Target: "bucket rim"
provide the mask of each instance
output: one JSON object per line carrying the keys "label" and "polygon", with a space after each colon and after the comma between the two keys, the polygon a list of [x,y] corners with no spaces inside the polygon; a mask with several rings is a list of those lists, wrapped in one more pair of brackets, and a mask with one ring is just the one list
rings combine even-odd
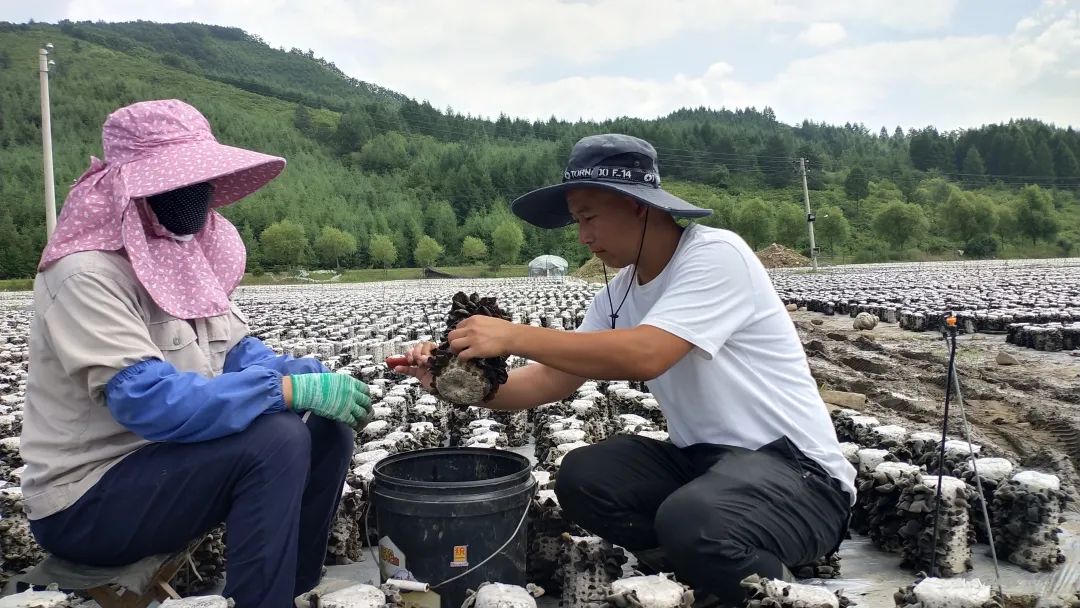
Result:
{"label": "bucket rim", "polygon": [[399,484],[417,488],[444,489],[448,482],[436,482],[407,479],[390,475],[383,470],[384,467],[402,461],[432,455],[437,452],[458,454],[467,453],[472,453],[476,455],[506,457],[523,465],[522,470],[511,474],[484,480],[453,482],[455,487],[468,488],[479,488],[514,481],[516,477],[532,479],[531,463],[526,457],[516,453],[495,448],[487,448],[463,447],[441,447],[427,448],[394,454],[380,460],[373,468],[373,480],[377,486],[380,480],[393,484]]}

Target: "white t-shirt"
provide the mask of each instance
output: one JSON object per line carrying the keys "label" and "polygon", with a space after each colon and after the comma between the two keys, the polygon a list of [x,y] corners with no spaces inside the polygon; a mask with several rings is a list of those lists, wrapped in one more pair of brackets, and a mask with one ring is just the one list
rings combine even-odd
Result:
{"label": "white t-shirt", "polygon": [[733,445],[755,450],[785,435],[806,455],[843,483],[855,502],[855,469],[843,456],[830,417],[813,380],[799,336],[763,265],[742,238],[730,231],[693,224],[685,229],[674,255],[660,275],[643,286],[624,268],[595,296],[578,331],[611,330],[608,289],[616,310],[631,279],[635,282],[618,314],[616,329],[648,324],[680,337],[694,345],[691,351],[648,385],[667,418],[670,440],[679,448],[698,443]]}

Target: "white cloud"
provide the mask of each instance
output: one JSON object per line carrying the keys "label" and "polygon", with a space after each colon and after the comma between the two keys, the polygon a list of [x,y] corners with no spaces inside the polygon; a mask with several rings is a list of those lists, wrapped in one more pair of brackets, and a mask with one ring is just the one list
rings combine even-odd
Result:
{"label": "white cloud", "polygon": [[946,27],[950,22],[958,4],[958,0],[819,0],[798,4],[806,9],[802,17],[804,21],[821,20],[836,21],[850,23],[875,24],[905,32],[928,32]]}
{"label": "white cloud", "polygon": [[[115,21],[139,18],[160,21],[197,21],[238,26],[260,34],[273,44],[315,49],[340,65],[385,74],[415,75],[418,81],[482,63],[484,73],[496,75],[556,61],[572,66],[595,64],[625,50],[659,44],[681,34],[740,30],[770,23],[848,22],[878,24],[910,32],[942,27],[950,19],[956,0],[914,0],[897,4],[891,0],[730,0],[720,3],[709,0],[672,0],[660,8],[653,0],[596,0],[588,3],[551,0],[471,0],[449,3],[442,0],[381,1],[319,0],[236,0],[224,3],[211,0],[162,0],[153,4],[140,0],[68,0],[63,11],[65,18]],[[359,48],[380,50],[383,61],[379,66],[350,65],[349,56]]]}
{"label": "white cloud", "polygon": [[812,46],[822,47],[834,45],[845,39],[847,34],[845,29],[842,24],[831,22],[812,23],[799,34],[798,39],[803,42]]}
{"label": "white cloud", "polygon": [[781,121],[798,122],[805,118],[835,123],[860,122],[872,126],[919,127],[934,124],[944,129],[1004,121],[1012,117],[1033,116],[1061,124],[1077,124],[1076,107],[1080,107],[1080,89],[1073,87],[1048,88],[1041,83],[1074,77],[1080,58],[1080,22],[1075,11],[1010,36],[956,37],[880,43],[830,51],[792,62],[772,78],[761,82],[741,74],[728,63],[717,63],[700,75],[677,75],[663,81],[602,77],[576,77],[541,83],[514,81],[509,86],[475,87],[454,99],[458,108],[469,98],[482,99],[481,113],[514,106],[527,116],[542,118],[552,113],[570,119],[628,115],[652,117],[686,106],[773,107]]}
{"label": "white cloud", "polygon": [[[957,37],[949,35],[958,0],[672,0],[661,7],[651,0],[515,0],[466,0],[450,3],[439,0],[229,0],[158,0],[40,0],[37,19],[195,21],[242,27],[276,46],[310,48],[351,75],[445,107],[486,116],[509,115],[545,119],[553,114],[567,119],[662,115],[683,106],[773,107],[782,121],[795,122],[804,119],[909,127],[936,124],[944,128],[1030,116],[1077,125],[1076,65],[1080,65],[1080,17],[1074,5],[1050,0],[1016,23],[1010,35]],[[651,56],[649,78],[635,77],[633,69],[604,74],[621,55]],[[693,65],[663,52],[675,42],[696,39],[717,41],[694,49]],[[890,42],[859,43],[847,34],[888,30]],[[757,35],[758,44],[747,47],[723,46],[725,39]],[[784,33],[820,50],[768,40]]]}

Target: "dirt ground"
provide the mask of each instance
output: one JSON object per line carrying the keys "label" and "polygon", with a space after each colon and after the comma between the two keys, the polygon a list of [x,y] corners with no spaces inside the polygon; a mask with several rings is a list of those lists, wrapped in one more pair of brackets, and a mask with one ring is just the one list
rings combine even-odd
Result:
{"label": "dirt ground", "polygon": [[[1080,358],[1072,352],[1041,352],[1006,344],[1004,335],[977,333],[958,336],[956,362],[963,400],[974,443],[984,446],[982,456],[1009,456],[1021,465],[1056,473],[1076,492],[1080,484]],[[949,345],[940,333],[903,331],[895,324],[879,323],[874,330],[854,331],[849,315],[827,316],[802,310],[791,313],[809,357],[812,373],[822,388],[866,394],[869,402],[864,411],[885,423],[899,424],[911,430],[940,431],[943,414]],[[960,413],[954,396],[950,406],[950,436],[963,438]],[[1020,361],[1018,365],[1001,365],[996,362],[999,352],[1007,352]],[[1073,503],[1073,509],[1080,509],[1079,501]]]}
{"label": "dirt ground", "polygon": [[[983,447],[981,456],[1007,456],[1023,466],[1057,474],[1076,500],[1080,484],[1080,358],[1068,352],[1040,352],[1007,344],[1004,335],[979,333],[958,336],[956,364],[964,407],[973,442]],[[856,331],[849,316],[828,316],[801,310],[790,313],[806,349],[811,370],[822,389],[863,393],[869,398],[862,410],[887,424],[898,424],[912,431],[940,432],[943,414],[949,345],[940,333],[903,331],[895,324],[879,323],[874,330]],[[895,557],[871,548],[862,537],[845,543],[841,551],[842,579],[825,582],[829,587],[844,588],[857,603],[866,607],[891,606],[891,593],[911,576],[898,568]],[[1007,593],[1016,597],[1039,597],[1049,589],[1060,591],[1076,586],[1080,576],[1080,500],[1073,501],[1063,527],[1063,551],[1069,555],[1066,565],[1057,572],[1033,575],[1007,563],[1002,565],[1002,583]],[[994,571],[983,546],[975,548],[975,570],[968,575],[991,585]],[[958,439],[964,436],[955,394],[951,399],[949,435]],[[996,360],[1000,352],[1011,353],[1020,363],[1000,366]]]}

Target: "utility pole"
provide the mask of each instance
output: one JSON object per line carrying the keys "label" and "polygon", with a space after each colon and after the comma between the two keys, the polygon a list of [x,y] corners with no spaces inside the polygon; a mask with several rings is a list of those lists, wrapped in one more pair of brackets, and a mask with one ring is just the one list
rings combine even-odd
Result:
{"label": "utility pole", "polygon": [[39,73],[40,79],[42,135],[44,170],[44,198],[46,218],[46,232],[47,240],[52,236],[56,223],[56,213],[51,128],[51,117],[49,91],[49,66],[56,63],[48,58],[53,45],[49,43],[39,50]]}
{"label": "utility pole", "polygon": [[799,163],[799,169],[801,174],[804,199],[805,210],[809,236],[811,258],[813,271],[817,272],[818,268],[817,260],[818,252],[815,241],[814,229],[815,215],[811,212],[808,190],[806,172],[806,159],[800,156]]}

